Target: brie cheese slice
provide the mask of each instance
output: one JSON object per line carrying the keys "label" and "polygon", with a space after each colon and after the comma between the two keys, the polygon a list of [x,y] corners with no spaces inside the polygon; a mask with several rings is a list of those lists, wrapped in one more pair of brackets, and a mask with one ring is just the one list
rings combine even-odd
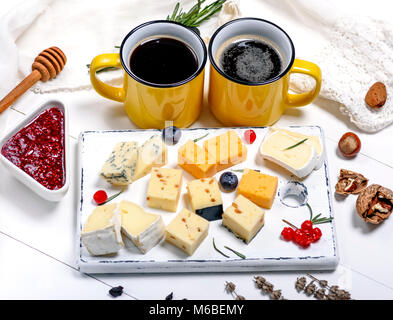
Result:
{"label": "brie cheese slice", "polygon": [[286,149],[296,144],[302,140],[289,134],[283,130],[279,129],[274,130],[270,130],[263,139],[260,149],[260,153],[262,157],[275,163],[283,167],[298,177],[302,178],[310,174],[314,169],[318,162],[318,156],[312,144],[308,143],[302,143],[293,148]]}
{"label": "brie cheese slice", "polygon": [[165,226],[160,215],[145,212],[140,206],[128,201],[122,201],[120,205],[121,225],[121,229],[124,235],[128,237],[138,248],[143,253],[145,253],[159,243],[164,236],[165,230]]}
{"label": "brie cheese slice", "polygon": [[274,131],[280,130],[294,137],[299,139],[299,143],[302,140],[307,138],[308,139],[304,142],[313,146],[317,154],[317,161],[316,165],[314,169],[317,170],[321,168],[324,162],[325,158],[325,150],[323,145],[322,140],[319,136],[307,135],[292,131],[289,130],[272,127],[271,130]]}
{"label": "brie cheese slice", "polygon": [[121,234],[121,221],[119,212],[116,204],[109,204],[96,207],[89,217],[82,230],[81,235],[82,242],[91,255],[103,255],[115,253],[121,249],[123,245]]}

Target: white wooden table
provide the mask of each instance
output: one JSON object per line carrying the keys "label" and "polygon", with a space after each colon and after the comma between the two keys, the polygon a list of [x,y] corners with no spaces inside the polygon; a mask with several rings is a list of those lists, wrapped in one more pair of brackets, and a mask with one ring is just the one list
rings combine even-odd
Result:
{"label": "white wooden table", "polygon": [[[135,127],[127,117],[121,104],[104,99],[92,91],[38,95],[29,92],[14,104],[10,117],[12,123],[21,120],[30,109],[50,99],[59,99],[69,108],[70,118],[71,166],[72,184],[65,198],[57,203],[50,203],[38,197],[11,176],[4,168],[0,168],[0,299],[112,299],[107,292],[111,286],[124,286],[124,294],[116,299],[164,299],[170,292],[174,292],[174,299],[233,299],[224,290],[225,281],[233,281],[237,286],[237,292],[249,299],[266,299],[254,285],[253,278],[257,273],[193,274],[118,274],[92,275],[82,274],[77,270],[75,248],[77,185],[77,176],[75,171],[77,138],[80,131],[94,129],[127,129]],[[333,272],[315,272],[311,274],[349,290],[355,299],[393,299],[393,260],[391,248],[393,243],[393,217],[378,226],[367,225],[358,216],[355,208],[356,196],[346,197],[334,196],[335,219],[340,257],[339,267]],[[293,125],[319,125],[325,130],[331,182],[334,188],[340,168],[345,168],[360,172],[370,179],[370,183],[377,183],[393,189],[393,150],[392,145],[393,125],[375,134],[366,134],[359,131],[337,110],[337,106],[320,98],[315,103],[307,107],[288,110],[276,125],[280,126]],[[308,299],[305,295],[297,293],[294,286],[297,277],[305,274],[297,272],[266,272],[261,274],[281,290],[287,299]],[[337,143],[342,134],[348,131],[356,131],[362,142],[362,152],[354,159],[350,160],[342,158],[337,151]],[[202,115],[192,127],[211,127],[219,125],[205,106]]]}

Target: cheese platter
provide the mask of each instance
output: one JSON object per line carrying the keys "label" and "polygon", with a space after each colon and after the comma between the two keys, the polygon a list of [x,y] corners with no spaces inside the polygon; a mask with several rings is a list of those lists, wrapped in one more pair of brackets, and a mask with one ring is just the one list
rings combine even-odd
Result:
{"label": "cheese platter", "polygon": [[[79,195],[77,210],[77,261],[80,271],[90,273],[240,272],[245,271],[306,270],[332,270],[338,265],[338,251],[335,230],[328,167],[326,156],[323,130],[317,126],[292,126],[284,129],[269,127],[235,128],[210,128],[178,129],[170,134],[156,129],[136,130],[85,131],[80,134],[78,147]],[[293,227],[293,231],[303,229],[303,223],[313,213],[323,217],[318,227],[319,236],[306,244],[292,243],[282,230],[288,228],[288,221]],[[110,202],[97,204],[93,197],[97,190],[106,190],[107,194],[117,195]],[[268,148],[271,135],[274,139],[275,150]],[[254,136],[250,141],[250,129]]]}

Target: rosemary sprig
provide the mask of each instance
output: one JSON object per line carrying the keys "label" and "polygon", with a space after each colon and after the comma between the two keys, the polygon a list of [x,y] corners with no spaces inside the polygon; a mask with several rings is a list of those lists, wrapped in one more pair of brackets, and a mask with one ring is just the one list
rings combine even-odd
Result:
{"label": "rosemary sprig", "polygon": [[213,245],[214,249],[222,255],[227,258],[229,258],[229,256],[225,254],[216,247],[214,237],[213,239]]}
{"label": "rosemary sprig", "polygon": [[105,201],[97,205],[99,206],[103,205],[109,202],[114,199],[121,194],[124,190],[121,190],[121,191],[115,194],[110,197]]}
{"label": "rosemary sprig", "polygon": [[195,143],[203,139],[210,134],[208,133],[207,132],[204,136],[194,139],[193,142]]}
{"label": "rosemary sprig", "polygon": [[298,146],[303,143],[307,140],[309,139],[307,138],[304,139],[297,143],[282,150],[284,151],[292,149]]}
{"label": "rosemary sprig", "polygon": [[167,20],[172,21],[178,22],[186,26],[191,27],[198,27],[203,22],[209,19],[213,15],[221,10],[223,3],[227,0],[218,0],[202,8],[201,7],[205,0],[198,0],[196,4],[187,12],[183,12],[183,10],[180,6],[179,2],[176,4],[172,14],[167,16]]}
{"label": "rosemary sprig", "polygon": [[[100,73],[113,70],[114,70],[118,69],[114,67],[105,67],[96,71],[97,74]],[[89,70],[90,68],[90,64],[88,64],[86,65]]]}
{"label": "rosemary sprig", "polygon": [[321,214],[319,214],[314,217],[313,216],[313,211],[311,207],[307,202],[306,205],[308,207],[310,214],[310,218],[309,220],[314,224],[319,224],[328,223],[332,221],[333,219],[333,217],[321,217],[320,219]]}
{"label": "rosemary sprig", "polygon": [[[245,169],[231,169],[231,171],[236,172],[243,173]],[[260,172],[260,170],[258,169],[252,169],[253,171]]]}
{"label": "rosemary sprig", "polygon": [[246,256],[240,253],[229,247],[225,246],[223,247],[231,251],[240,257],[240,258],[245,259],[246,259]]}

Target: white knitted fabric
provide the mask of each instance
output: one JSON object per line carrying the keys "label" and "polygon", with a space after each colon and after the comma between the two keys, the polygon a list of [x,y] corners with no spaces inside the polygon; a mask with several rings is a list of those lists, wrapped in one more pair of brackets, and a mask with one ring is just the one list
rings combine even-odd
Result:
{"label": "white knitted fabric", "polygon": [[[393,89],[393,26],[386,22],[364,17],[360,19],[350,18],[339,19],[330,30],[327,36],[327,44],[318,51],[313,60],[322,68],[323,83],[320,96],[340,103],[340,111],[349,116],[351,122],[361,129],[367,132],[375,132],[384,128],[393,122],[393,103],[392,99]],[[383,82],[387,86],[388,96],[386,103],[382,108],[375,110],[367,106],[365,102],[365,96],[370,86],[377,81]],[[312,84],[308,78],[302,77],[293,77],[290,87],[295,91],[303,91],[309,89]]]}

